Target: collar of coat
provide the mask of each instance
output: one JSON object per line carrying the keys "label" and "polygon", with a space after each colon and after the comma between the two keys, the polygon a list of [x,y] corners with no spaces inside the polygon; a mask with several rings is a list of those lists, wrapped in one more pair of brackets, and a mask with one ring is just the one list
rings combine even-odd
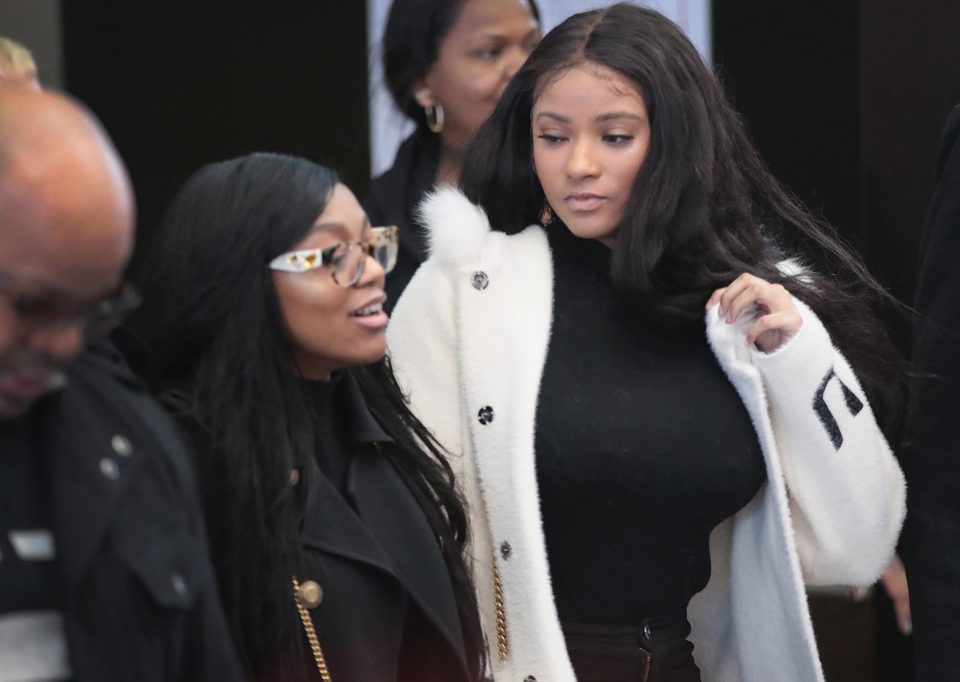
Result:
{"label": "collar of coat", "polygon": [[[430,256],[442,263],[456,263],[471,260],[480,252],[487,234],[491,232],[489,220],[482,209],[469,201],[463,193],[452,187],[441,187],[425,197],[418,210],[419,223],[427,227],[428,250]],[[456,229],[448,229],[453,225]]]}

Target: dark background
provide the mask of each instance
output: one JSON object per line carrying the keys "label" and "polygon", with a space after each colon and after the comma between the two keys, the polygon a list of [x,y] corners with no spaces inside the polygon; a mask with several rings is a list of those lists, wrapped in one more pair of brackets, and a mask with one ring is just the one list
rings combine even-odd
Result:
{"label": "dark background", "polygon": [[140,3],[127,0],[61,1],[66,89],[90,106],[106,125],[127,164],[134,183],[139,209],[138,245],[147,243],[177,187],[200,165],[255,151],[274,151],[303,156],[339,169],[345,182],[362,196],[368,182],[367,89],[365,14],[363,0],[241,3],[197,2]]}

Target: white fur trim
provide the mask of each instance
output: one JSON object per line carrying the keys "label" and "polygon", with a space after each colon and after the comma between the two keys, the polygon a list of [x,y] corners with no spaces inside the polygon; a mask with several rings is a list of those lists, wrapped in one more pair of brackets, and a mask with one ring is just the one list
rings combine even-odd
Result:
{"label": "white fur trim", "polygon": [[417,211],[421,224],[426,226],[430,256],[442,263],[451,263],[469,261],[478,256],[486,236],[490,231],[489,219],[481,208],[473,204],[456,188],[448,186],[439,188],[428,194],[420,204]]}

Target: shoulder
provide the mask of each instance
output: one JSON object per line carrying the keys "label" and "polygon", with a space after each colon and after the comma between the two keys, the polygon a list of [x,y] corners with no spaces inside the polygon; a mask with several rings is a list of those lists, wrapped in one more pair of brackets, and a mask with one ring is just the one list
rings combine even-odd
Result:
{"label": "shoulder", "polygon": [[441,263],[451,263],[467,261],[476,256],[490,236],[492,230],[485,212],[479,207],[473,204],[457,188],[445,187],[429,193],[419,205],[418,212],[421,223],[427,230],[430,258]]}
{"label": "shoulder", "polygon": [[462,265],[482,261],[499,260],[512,257],[526,258],[532,250],[538,254],[548,254],[549,248],[543,228],[533,224],[518,234],[508,235],[493,229],[487,216],[483,209],[469,201],[463,193],[452,187],[442,187],[428,194],[418,208],[419,219],[427,232],[430,260],[439,265]]}
{"label": "shoulder", "polygon": [[193,487],[192,464],[182,432],[159,403],[153,398],[128,367],[119,352],[106,341],[91,346],[69,366],[66,372],[68,382],[60,397],[62,413],[74,432],[80,423],[88,424],[87,429],[115,429],[117,433],[129,434],[130,439],[141,444],[149,454],[150,465],[143,471],[160,470],[172,471],[181,487]]}
{"label": "shoulder", "polygon": [[83,384],[90,383],[95,384],[110,393],[139,392],[143,391],[142,385],[130,369],[121,353],[108,341],[104,340],[93,343],[72,362],[67,369],[67,375]]}
{"label": "shoulder", "polygon": [[401,144],[391,167],[371,180],[369,190],[363,203],[373,223],[396,222],[405,222],[409,211],[432,183],[436,170],[436,154],[435,143],[415,131]]}

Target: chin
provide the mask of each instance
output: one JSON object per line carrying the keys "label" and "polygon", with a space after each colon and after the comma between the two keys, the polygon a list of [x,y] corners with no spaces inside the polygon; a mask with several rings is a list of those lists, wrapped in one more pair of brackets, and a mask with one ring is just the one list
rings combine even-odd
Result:
{"label": "chin", "polygon": [[581,239],[591,239],[601,241],[611,240],[616,235],[616,229],[606,225],[599,226],[590,224],[584,224],[578,221],[565,222],[570,232]]}
{"label": "chin", "polygon": [[373,364],[383,359],[386,354],[386,346],[380,349],[373,349],[369,352],[363,353],[357,353],[352,359],[351,366],[363,366]]}

